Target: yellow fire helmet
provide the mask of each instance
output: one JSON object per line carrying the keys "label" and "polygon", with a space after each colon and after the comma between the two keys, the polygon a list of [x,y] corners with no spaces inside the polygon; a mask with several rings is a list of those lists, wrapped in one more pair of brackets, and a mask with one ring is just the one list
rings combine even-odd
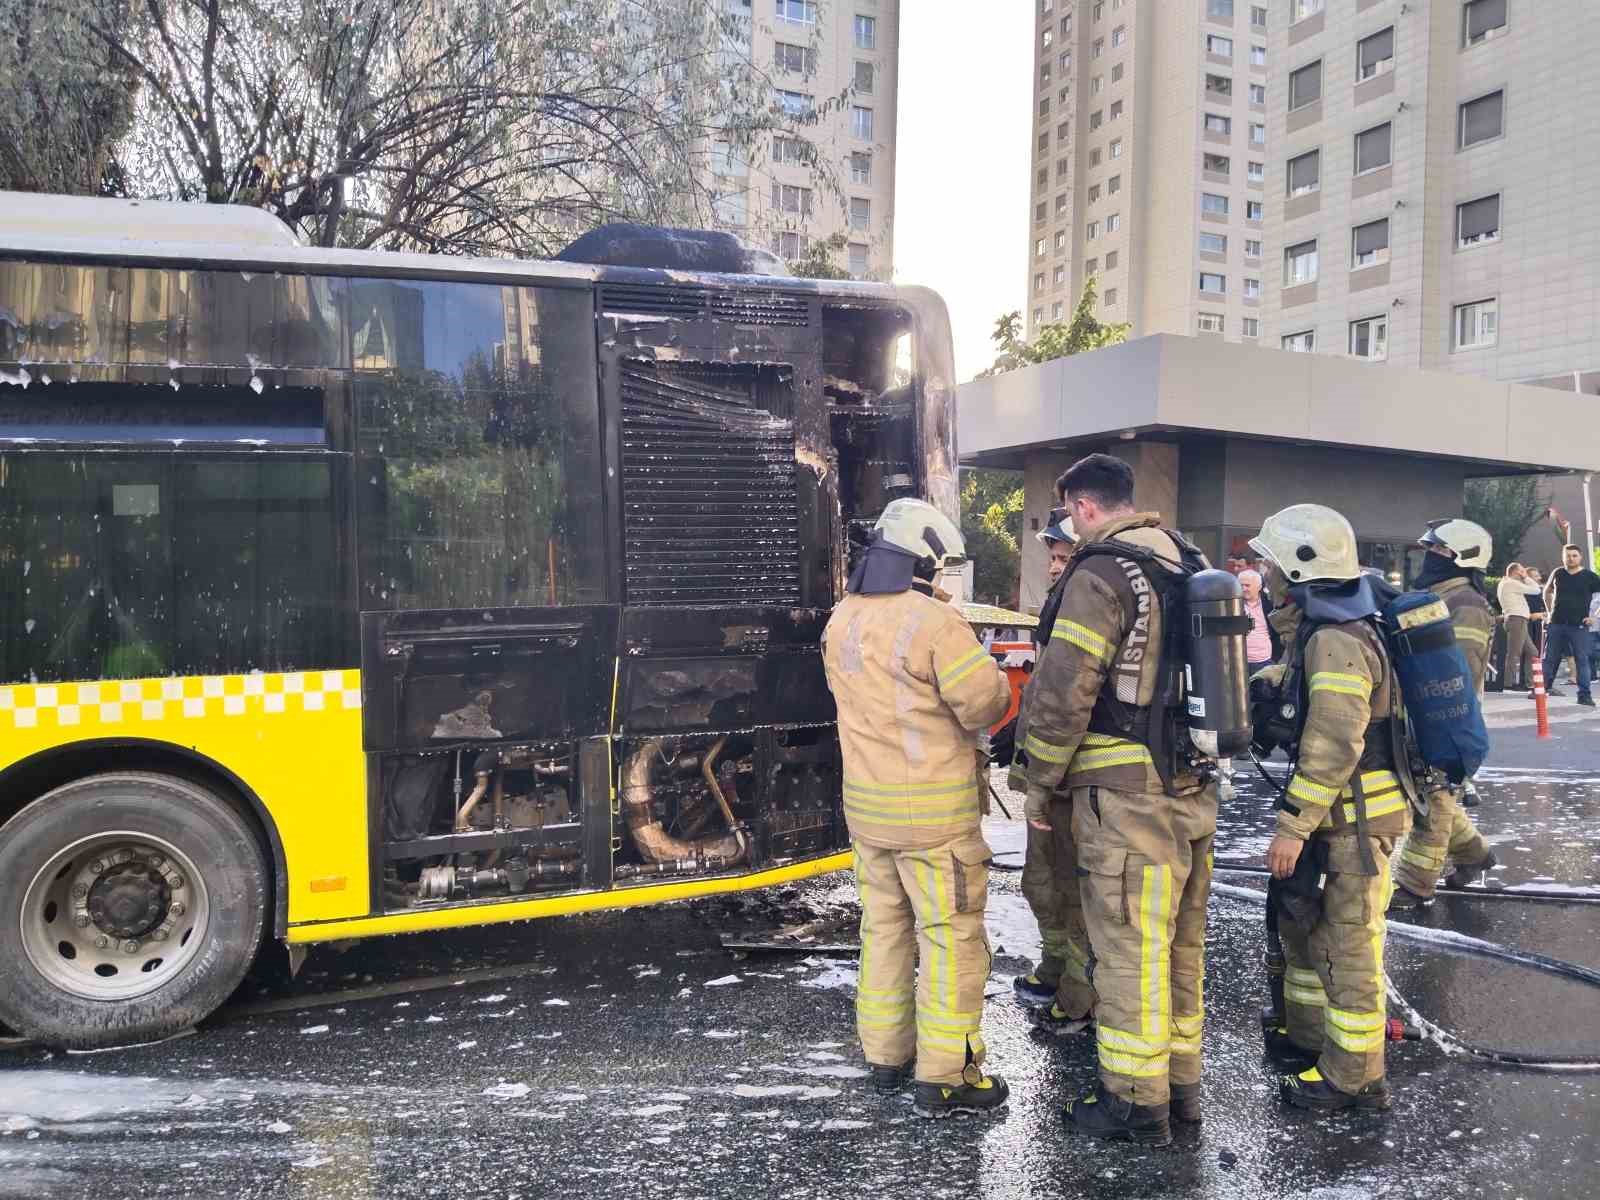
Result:
{"label": "yellow fire helmet", "polygon": [[1277,566],[1291,583],[1315,581],[1341,581],[1356,578],[1360,573],[1354,531],[1347,519],[1332,508],[1317,504],[1299,504],[1287,507],[1267,518],[1259,535],[1248,542],[1251,548]]}

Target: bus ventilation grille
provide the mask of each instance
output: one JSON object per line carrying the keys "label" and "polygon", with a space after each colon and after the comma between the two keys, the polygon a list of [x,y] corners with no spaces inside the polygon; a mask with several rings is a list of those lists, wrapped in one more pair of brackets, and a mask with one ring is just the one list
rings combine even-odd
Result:
{"label": "bus ventilation grille", "polygon": [[661,316],[679,319],[709,319],[742,325],[806,327],[810,321],[810,303],[807,297],[762,289],[729,291],[705,288],[607,284],[600,288],[600,308],[610,314]]}
{"label": "bus ventilation grille", "polygon": [[726,389],[701,374],[692,378],[652,364],[627,362],[621,367],[622,487],[627,603],[640,605],[757,604],[793,605],[799,602],[799,530],[792,422],[754,404],[748,378],[741,368],[729,368]]}

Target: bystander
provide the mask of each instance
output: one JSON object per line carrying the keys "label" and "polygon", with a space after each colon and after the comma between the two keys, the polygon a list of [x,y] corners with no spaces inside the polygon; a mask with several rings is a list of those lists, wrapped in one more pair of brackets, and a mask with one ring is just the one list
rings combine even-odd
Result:
{"label": "bystander", "polygon": [[1530,581],[1527,570],[1519,562],[1511,562],[1497,588],[1497,598],[1506,630],[1506,646],[1502,683],[1504,690],[1525,691],[1531,687],[1531,674],[1535,648],[1530,635],[1530,598],[1539,596],[1541,585]]}
{"label": "bystander", "polygon": [[1243,569],[1238,575],[1243,597],[1244,610],[1251,622],[1251,628],[1246,637],[1246,653],[1248,672],[1251,677],[1275,662],[1279,651],[1277,636],[1266,619],[1271,607],[1263,594],[1261,574],[1253,569]]}
{"label": "bystander", "polygon": [[[1555,668],[1563,657],[1572,655],[1578,691],[1577,702],[1581,705],[1594,707],[1590,684],[1589,638],[1593,622],[1589,615],[1590,598],[1600,590],[1600,575],[1582,565],[1582,552],[1578,546],[1568,544],[1564,549],[1564,566],[1553,573],[1544,590],[1550,618],[1543,663],[1545,678],[1553,680]],[[1562,694],[1551,689],[1552,696]]]}

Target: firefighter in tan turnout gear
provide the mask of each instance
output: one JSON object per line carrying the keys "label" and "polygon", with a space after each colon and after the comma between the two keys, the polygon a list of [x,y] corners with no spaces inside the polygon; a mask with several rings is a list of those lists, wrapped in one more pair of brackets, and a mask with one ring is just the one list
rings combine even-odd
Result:
{"label": "firefighter in tan turnout gear", "polygon": [[823,635],[824,665],[837,706],[844,775],[844,811],[853,842],[862,916],[856,1022],[874,1086],[895,1091],[915,1069],[917,1111],[933,1117],[998,1109],[1009,1095],[1004,1079],[982,1072],[985,1050],[979,1028],[991,956],[984,925],[990,852],[980,828],[984,783],[978,766],[978,735],[1008,709],[1011,695],[1003,675],[955,608],[932,594],[937,571],[965,557],[962,537],[953,522],[924,501],[901,499],[888,505]]}
{"label": "firefighter in tan turnout gear", "polygon": [[1058,481],[1082,540],[1060,593],[1060,603],[1028,692],[1027,819],[1036,825],[1062,819],[1056,789],[1067,783],[1084,915],[1092,951],[1099,1086],[1066,1105],[1063,1115],[1068,1130],[1103,1138],[1165,1144],[1171,1141],[1170,1119],[1199,1121],[1203,953],[1212,843],[1217,816],[1215,785],[1185,772],[1164,781],[1152,756],[1150,712],[1160,665],[1165,613],[1138,559],[1149,552],[1176,569],[1184,552],[1156,514],[1133,511],[1133,471],[1119,459],[1095,453],[1074,464]]}
{"label": "firefighter in tan turnout gear", "polygon": [[[1448,608],[1456,642],[1467,660],[1475,689],[1481,697],[1496,622],[1485,594],[1484,572],[1492,557],[1492,537],[1481,525],[1462,519],[1433,521],[1418,541],[1428,552],[1412,586],[1436,593]],[[1462,805],[1470,780],[1461,785],[1440,788],[1429,793],[1427,817],[1417,823],[1403,844],[1394,873],[1396,887],[1390,908],[1410,907],[1432,900],[1447,858],[1455,865],[1443,882],[1446,888],[1463,888],[1497,864],[1495,856]]]}
{"label": "firefighter in tan turnout gear", "polygon": [[[1280,1098],[1294,1106],[1314,1110],[1387,1109],[1391,1103],[1385,1077],[1385,997],[1383,959],[1391,854],[1410,824],[1410,806],[1397,773],[1391,720],[1400,696],[1382,636],[1370,622],[1381,606],[1382,583],[1360,572],[1353,529],[1339,513],[1320,505],[1301,504],[1272,515],[1249,545],[1272,564],[1273,590],[1299,618],[1287,631],[1282,679],[1295,681],[1300,707],[1298,754],[1266,858],[1274,878],[1288,882],[1279,925],[1287,962],[1285,989],[1288,1047],[1279,1047],[1280,1061],[1299,1070],[1279,1077]],[[1318,896],[1317,877],[1326,876]]]}

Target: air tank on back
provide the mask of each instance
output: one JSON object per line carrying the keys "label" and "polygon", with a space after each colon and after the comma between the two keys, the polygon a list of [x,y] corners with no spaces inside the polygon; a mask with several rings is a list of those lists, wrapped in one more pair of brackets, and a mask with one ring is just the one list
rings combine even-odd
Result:
{"label": "air tank on back", "polygon": [[1188,732],[1199,752],[1210,758],[1227,758],[1247,752],[1252,732],[1248,699],[1248,673],[1245,642],[1251,623],[1244,611],[1241,588],[1234,574],[1214,568],[1195,573],[1185,582],[1185,597],[1189,620],[1185,677]]}

